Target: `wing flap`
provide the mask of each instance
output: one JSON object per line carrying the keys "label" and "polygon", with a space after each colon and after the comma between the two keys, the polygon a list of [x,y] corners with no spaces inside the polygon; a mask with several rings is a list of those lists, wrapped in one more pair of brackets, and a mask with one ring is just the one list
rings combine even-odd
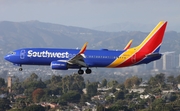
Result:
{"label": "wing flap", "polygon": [[84,61],[84,58],[86,58],[84,54],[84,53],[86,50],[88,42],[86,42],[81,49],[78,54],[73,57],[67,61],[67,63],[72,65],[75,64],[81,66],[87,67],[87,65]]}

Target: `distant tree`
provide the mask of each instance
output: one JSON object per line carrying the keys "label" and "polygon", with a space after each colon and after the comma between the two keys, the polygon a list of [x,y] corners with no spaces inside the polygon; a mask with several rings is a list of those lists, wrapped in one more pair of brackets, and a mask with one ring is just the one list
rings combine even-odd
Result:
{"label": "distant tree", "polygon": [[46,85],[40,78],[39,81],[35,82],[36,86],[36,88],[46,88]]}
{"label": "distant tree", "polygon": [[113,93],[117,91],[115,87],[112,87],[111,90],[110,88],[108,92]]}
{"label": "distant tree", "polygon": [[34,73],[33,72],[30,76],[30,80],[32,80],[33,81],[38,79],[38,75]]}
{"label": "distant tree", "polygon": [[81,97],[81,95],[76,91],[68,91],[68,92],[64,94],[59,98],[62,100],[68,102],[74,102],[75,103],[79,102],[79,101]]}
{"label": "distant tree", "polygon": [[4,86],[5,84],[5,80],[2,78],[0,78],[0,87]]}
{"label": "distant tree", "polygon": [[25,91],[24,90],[22,83],[18,80],[20,79],[16,77],[16,78],[13,84],[12,85],[12,89],[14,94],[21,94]]}
{"label": "distant tree", "polygon": [[154,108],[151,110],[160,111],[173,111],[173,108],[171,104],[168,105],[167,103],[166,105],[164,100],[160,98],[161,99],[155,99],[152,104],[152,108]]}
{"label": "distant tree", "polygon": [[171,75],[167,77],[167,82],[173,83],[177,82],[176,81],[173,75]]}
{"label": "distant tree", "polygon": [[101,87],[106,87],[107,85],[107,80],[105,79],[103,79],[101,85]]}
{"label": "distant tree", "polygon": [[118,100],[117,102],[112,104],[108,109],[108,111],[117,111],[121,110],[126,111],[128,110],[127,103],[126,102],[122,100]]}
{"label": "distant tree", "polygon": [[150,86],[155,87],[157,87],[158,86],[161,90],[162,88],[165,84],[165,75],[162,73],[159,74],[155,75],[155,77],[151,77],[148,82]]}
{"label": "distant tree", "polygon": [[139,85],[141,83],[141,79],[136,76],[134,76],[125,80],[124,84],[126,88],[131,88],[131,87]]}
{"label": "distant tree", "polygon": [[45,108],[40,105],[32,105],[30,106],[29,106],[23,109],[23,111],[45,111]]}
{"label": "distant tree", "polygon": [[14,107],[18,109],[22,109],[26,107],[25,99],[20,98],[16,99],[16,100],[14,104]]}
{"label": "distant tree", "polygon": [[52,75],[51,80],[50,78],[51,83],[55,84],[54,85],[58,83],[59,82],[61,82],[62,78],[62,76],[58,75]]}
{"label": "distant tree", "polygon": [[125,85],[123,84],[118,84],[117,87],[118,88],[122,89],[120,90],[125,90]]}
{"label": "distant tree", "polygon": [[104,111],[105,109],[105,107],[101,104],[97,104],[97,109],[95,110],[100,111]]}
{"label": "distant tree", "polygon": [[86,104],[84,103],[88,101],[88,100],[87,96],[85,94],[81,94],[80,104],[82,105]]}
{"label": "distant tree", "polygon": [[131,81],[131,79],[129,78],[125,80],[124,85],[126,88],[130,88],[132,84]]}
{"label": "distant tree", "polygon": [[39,88],[37,88],[37,89],[33,91],[32,96],[34,104],[35,103],[39,102],[41,98],[42,98],[45,93],[43,89]]}
{"label": "distant tree", "polygon": [[114,97],[110,96],[107,96],[106,99],[107,104],[112,104],[114,101]]}
{"label": "distant tree", "polygon": [[90,98],[91,97],[97,94],[97,89],[98,85],[95,83],[91,83],[87,85],[86,90],[87,90],[87,94]]}
{"label": "distant tree", "polygon": [[118,81],[114,80],[110,81],[107,83],[108,87],[116,87],[118,85]]}
{"label": "distant tree", "polygon": [[0,111],[4,111],[10,109],[10,101],[6,98],[0,98]]}
{"label": "distant tree", "polygon": [[27,87],[26,89],[25,87],[24,94],[27,96],[32,97],[32,92],[36,89],[32,87]]}
{"label": "distant tree", "polygon": [[115,93],[115,99],[116,101],[120,99],[123,100],[125,97],[125,95],[123,91],[118,91],[116,92]]}
{"label": "distant tree", "polygon": [[11,110],[7,110],[10,111],[22,111],[22,109],[9,109]]}
{"label": "distant tree", "polygon": [[178,84],[180,84],[180,76],[179,74],[176,78]]}

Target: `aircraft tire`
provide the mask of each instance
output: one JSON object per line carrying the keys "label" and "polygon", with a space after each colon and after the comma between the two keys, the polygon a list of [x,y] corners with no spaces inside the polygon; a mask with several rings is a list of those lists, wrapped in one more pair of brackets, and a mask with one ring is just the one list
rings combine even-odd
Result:
{"label": "aircraft tire", "polygon": [[86,69],[86,74],[91,74],[92,70],[90,69]]}
{"label": "aircraft tire", "polygon": [[20,71],[24,70],[20,67],[19,70]]}
{"label": "aircraft tire", "polygon": [[78,74],[80,75],[84,74],[84,72],[81,68],[79,71],[78,69]]}

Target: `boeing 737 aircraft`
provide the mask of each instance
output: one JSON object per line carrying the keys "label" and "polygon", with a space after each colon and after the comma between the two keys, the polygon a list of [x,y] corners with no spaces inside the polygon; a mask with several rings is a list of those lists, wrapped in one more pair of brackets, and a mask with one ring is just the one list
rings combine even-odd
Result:
{"label": "boeing 737 aircraft", "polygon": [[76,49],[65,49],[43,48],[24,48],[16,50],[9,54],[4,57],[7,61],[11,62],[15,65],[16,65],[20,66],[19,70],[22,71],[22,65],[50,65],[52,69],[58,70],[79,69],[77,74],[84,74],[84,70],[82,70],[82,68],[86,68],[85,72],[87,73],[85,74],[89,74],[92,72],[90,68],[95,67],[100,67],[115,68],[131,66],[143,64],[146,64],[153,61],[160,59],[162,55],[163,54],[159,53],[162,42],[164,35],[167,23],[166,21],[160,21],[157,25],[143,41],[141,44],[135,47],[131,48],[130,47],[132,40],[128,43],[126,47],[122,50],[121,51],[104,49],[100,50],[86,50],[87,44],[86,42],[81,49],[82,50]]}

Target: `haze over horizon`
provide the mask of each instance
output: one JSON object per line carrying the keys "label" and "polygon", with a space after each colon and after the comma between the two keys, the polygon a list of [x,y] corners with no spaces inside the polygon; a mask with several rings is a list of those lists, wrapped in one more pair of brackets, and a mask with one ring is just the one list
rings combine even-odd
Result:
{"label": "haze over horizon", "polygon": [[138,25],[138,24],[145,25],[150,25],[154,27],[160,20],[165,20],[169,22],[167,29],[168,30],[180,31],[179,24],[180,26],[180,6],[179,8],[180,1],[176,0],[172,1],[167,0],[151,1],[137,0],[139,1],[123,0],[115,0],[111,1],[107,0],[50,0],[30,0],[32,1],[26,0],[0,0],[0,21],[9,21],[18,22],[36,20],[43,22],[59,24],[70,26],[74,26],[86,28],[93,28],[101,26],[106,26],[114,24],[128,23]]}

